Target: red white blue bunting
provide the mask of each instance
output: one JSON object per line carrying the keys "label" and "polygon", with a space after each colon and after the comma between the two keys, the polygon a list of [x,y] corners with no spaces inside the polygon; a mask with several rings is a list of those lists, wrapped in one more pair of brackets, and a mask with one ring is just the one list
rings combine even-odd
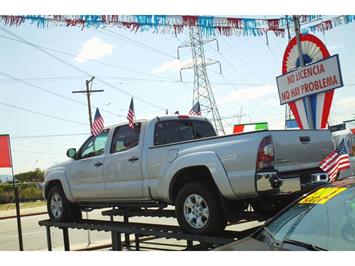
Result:
{"label": "red white blue bunting", "polygon": [[[193,26],[199,27],[204,35],[211,36],[221,35],[228,36],[261,36],[268,32],[274,32],[276,36],[284,37],[286,29],[287,22],[292,26],[292,16],[277,18],[266,19],[256,18],[221,17],[207,16],[178,16],[156,15],[136,15],[132,16],[116,15],[88,15],[72,16],[50,15],[45,16],[37,15],[26,15],[24,16],[0,16],[0,22],[8,26],[19,26],[25,23],[33,24],[40,28],[45,28],[51,26],[64,26],[68,27],[75,26],[85,29],[92,28],[102,28],[115,26],[128,29],[135,32],[140,31],[152,31],[156,33],[165,33],[180,34],[187,28]],[[340,25],[347,24],[355,21],[355,16],[351,15],[347,16],[340,16],[306,27],[303,25],[303,33],[314,32],[322,32],[331,29]],[[301,24],[304,23],[316,22],[323,19],[321,15],[301,15],[300,20]]]}

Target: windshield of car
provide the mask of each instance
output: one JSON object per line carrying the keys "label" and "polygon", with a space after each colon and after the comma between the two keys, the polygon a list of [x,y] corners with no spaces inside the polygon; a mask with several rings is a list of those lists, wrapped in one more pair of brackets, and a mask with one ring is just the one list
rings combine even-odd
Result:
{"label": "windshield of car", "polygon": [[355,188],[354,184],[343,186],[330,186],[321,188],[307,196],[278,217],[272,222],[266,226],[269,233],[272,237],[274,242],[276,241],[281,244],[298,245],[304,243],[303,247],[307,249],[314,248],[330,250],[355,250]]}

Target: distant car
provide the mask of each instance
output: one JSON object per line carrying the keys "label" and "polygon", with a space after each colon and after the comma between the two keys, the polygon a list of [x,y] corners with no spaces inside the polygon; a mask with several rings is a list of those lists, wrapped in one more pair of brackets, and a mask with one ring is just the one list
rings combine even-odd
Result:
{"label": "distant car", "polygon": [[226,245],[216,249],[221,251],[244,250],[256,251],[287,250],[327,250],[340,251],[351,250],[355,251],[355,176],[353,176],[321,187],[304,196],[282,211],[249,237]]}

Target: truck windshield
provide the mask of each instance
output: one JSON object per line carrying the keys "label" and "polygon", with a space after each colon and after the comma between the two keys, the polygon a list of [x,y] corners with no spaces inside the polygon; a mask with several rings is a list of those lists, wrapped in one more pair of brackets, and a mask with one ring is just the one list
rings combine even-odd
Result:
{"label": "truck windshield", "polygon": [[157,123],[155,129],[154,145],[160,145],[196,139],[214,136],[216,136],[215,130],[213,128],[210,123],[202,121],[193,121],[189,120],[179,121],[174,120],[172,121],[162,121]]}

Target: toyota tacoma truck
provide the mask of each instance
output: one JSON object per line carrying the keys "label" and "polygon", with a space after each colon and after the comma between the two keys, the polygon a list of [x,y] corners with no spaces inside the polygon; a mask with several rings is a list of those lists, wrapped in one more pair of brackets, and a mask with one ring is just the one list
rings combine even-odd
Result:
{"label": "toyota tacoma truck", "polygon": [[44,195],[47,200],[48,214],[53,221],[73,221],[81,219],[81,209],[113,206],[122,207],[131,205],[138,206],[146,206],[150,204],[174,205],[179,225],[187,232],[201,234],[216,233],[224,229],[228,222],[232,222],[250,204],[256,212],[264,215],[274,213],[289,203],[294,195],[311,189],[314,184],[328,177],[320,170],[319,163],[334,149],[329,130],[267,130],[233,135],[217,136],[213,127],[207,119],[197,116],[178,115],[159,117],[148,120],[137,120],[132,128],[125,123],[106,128],[99,136],[90,136],[78,150],[72,148],[67,151],[68,161],[50,167],[45,174]]}

